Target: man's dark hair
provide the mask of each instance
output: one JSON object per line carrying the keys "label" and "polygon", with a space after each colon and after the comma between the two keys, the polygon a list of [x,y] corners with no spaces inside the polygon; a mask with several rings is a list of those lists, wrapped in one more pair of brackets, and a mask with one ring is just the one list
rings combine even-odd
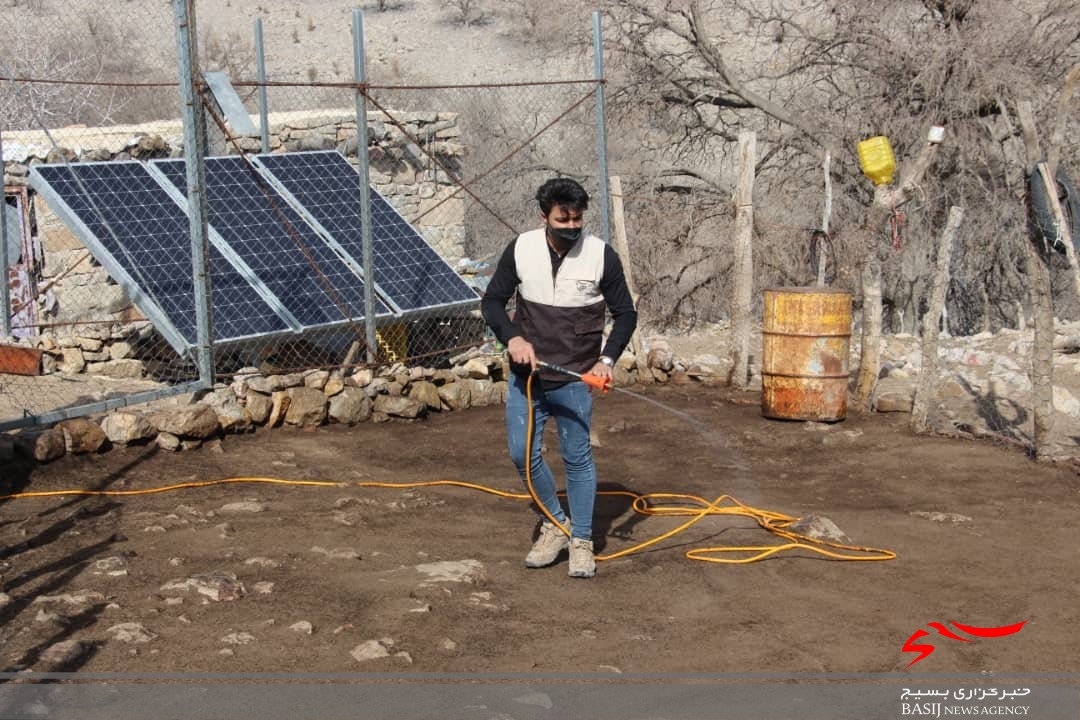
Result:
{"label": "man's dark hair", "polygon": [[544,215],[549,214],[553,206],[558,205],[568,209],[584,211],[588,208],[589,197],[584,188],[577,182],[568,178],[555,178],[547,181],[537,190],[536,199]]}

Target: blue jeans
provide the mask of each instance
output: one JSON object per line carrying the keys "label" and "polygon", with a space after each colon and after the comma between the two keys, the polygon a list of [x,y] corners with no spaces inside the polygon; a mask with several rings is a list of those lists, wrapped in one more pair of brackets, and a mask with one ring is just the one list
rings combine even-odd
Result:
{"label": "blue jeans", "polygon": [[[548,417],[554,417],[559,437],[559,448],[566,470],[567,495],[571,520],[571,537],[591,540],[593,513],[597,482],[596,470],[591,451],[590,434],[592,399],[589,389],[583,382],[575,381],[545,392],[539,378],[534,378],[532,386],[534,417],[531,469],[532,484],[538,498],[551,515],[564,524],[566,515],[557,495],[555,477],[541,454],[543,431]],[[525,458],[528,423],[528,401],[526,393],[526,378],[511,373],[506,410],[507,439],[511,458],[521,477],[525,479]]]}

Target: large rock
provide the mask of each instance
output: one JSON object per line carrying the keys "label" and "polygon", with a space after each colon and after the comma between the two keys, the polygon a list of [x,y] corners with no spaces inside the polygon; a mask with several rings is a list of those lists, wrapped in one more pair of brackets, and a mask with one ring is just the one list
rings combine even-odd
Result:
{"label": "large rock", "polygon": [[158,434],[158,429],[144,416],[130,410],[119,410],[109,413],[102,421],[102,431],[113,445],[126,445],[150,438]]}
{"label": "large rock", "polygon": [[99,425],[85,418],[76,418],[58,423],[56,427],[62,431],[67,452],[78,454],[93,453],[99,451],[108,438]]}
{"label": "large rock", "polygon": [[665,372],[670,372],[674,367],[675,358],[674,353],[667,344],[666,342],[653,340],[647,356],[647,362],[649,367],[661,370]]}
{"label": "large rock", "polygon": [[338,423],[350,425],[366,421],[371,417],[373,406],[372,401],[364,390],[360,388],[347,386],[339,393],[330,398],[329,403],[328,414],[331,421]]}
{"label": "large rock", "polygon": [[486,360],[479,358],[472,358],[465,363],[464,367],[467,377],[474,379],[487,379],[490,375],[490,371]]}
{"label": "large rock", "polygon": [[497,385],[489,380],[471,379],[465,379],[458,381],[469,390],[469,407],[483,407],[500,404],[502,401],[502,395]]}
{"label": "large rock", "polygon": [[1074,418],[1080,417],[1080,402],[1068,389],[1061,387],[1053,387],[1053,401],[1054,409],[1060,414]]}
{"label": "large rock", "polygon": [[498,404],[505,405],[507,401],[509,390],[509,386],[507,381],[503,380],[492,383],[491,388],[491,397],[493,403]]}
{"label": "large rock", "polygon": [[345,381],[339,377],[331,375],[322,388],[323,392],[327,397],[331,397],[337,395],[345,388]]}
{"label": "large rock", "polygon": [[373,410],[389,416],[410,419],[414,419],[421,416],[427,408],[425,404],[409,396],[377,395],[374,401]]}
{"label": "large rock", "polygon": [[267,422],[268,427],[275,427],[283,420],[291,401],[291,395],[285,390],[273,392],[271,396],[271,410]]}
{"label": "large rock", "polygon": [[350,379],[355,386],[364,387],[371,383],[374,378],[373,371],[368,368],[360,368],[354,372]]}
{"label": "large rock", "polygon": [[423,380],[411,382],[409,389],[409,396],[426,405],[428,409],[437,411],[441,410],[442,404],[438,389],[433,383]]}
{"label": "large rock", "polygon": [[140,623],[130,622],[113,625],[105,631],[111,633],[116,641],[128,643],[147,643],[157,638],[157,634],[150,630]]}
{"label": "large rock", "polygon": [[61,349],[61,358],[57,365],[57,370],[62,373],[69,374],[75,374],[82,373],[86,367],[86,361],[82,349],[78,347],[70,347]]}
{"label": "large rock", "polygon": [[364,642],[354,648],[349,654],[357,661],[364,662],[389,657],[390,655],[386,640],[381,641],[372,639]]}
{"label": "large rock", "polygon": [[144,366],[142,361],[135,359],[129,359],[110,360],[102,362],[92,362],[87,364],[86,373],[124,379],[141,378],[144,372]]}
{"label": "large rock", "polygon": [[852,544],[852,540],[829,518],[811,514],[801,518],[787,528],[791,531],[817,540],[848,545]]}
{"label": "large rock", "polygon": [[113,342],[108,348],[109,357],[113,360],[119,360],[128,358],[131,356],[133,349],[130,343],[123,341],[119,341],[117,342]]}
{"label": "large rock", "polygon": [[157,434],[155,441],[158,447],[171,452],[180,451],[182,444],[181,439],[170,432],[162,431]]}
{"label": "large rock", "polygon": [[439,393],[440,397],[447,405],[452,410],[460,410],[467,409],[471,404],[471,391],[467,384],[463,381],[457,382],[445,385],[439,388]]}
{"label": "large rock", "polygon": [[251,418],[231,387],[221,387],[214,390],[201,399],[200,403],[205,404],[213,408],[217,415],[219,425],[224,432],[237,432],[247,429],[251,423]]}
{"label": "large rock", "polygon": [[415,569],[421,575],[425,577],[428,582],[446,582],[472,584],[481,584],[487,579],[485,567],[481,561],[474,559],[466,559],[455,561],[440,561],[416,565]]}
{"label": "large rock", "polygon": [[910,412],[915,403],[915,382],[901,377],[890,376],[878,381],[877,387],[874,391],[874,399],[873,408],[879,412]]}
{"label": "large rock", "polygon": [[316,369],[307,372],[303,374],[303,380],[305,387],[314,388],[322,390],[325,386],[330,376],[329,370]]}
{"label": "large rock", "polygon": [[63,431],[56,429],[47,429],[45,430],[19,434],[16,438],[16,446],[26,454],[32,457],[38,462],[48,462],[63,456],[66,452],[66,443]]}
{"label": "large rock", "polygon": [[264,377],[260,376],[244,378],[248,388],[265,394],[269,394],[287,389],[302,384],[302,375],[293,375],[272,375]]}
{"label": "large rock", "polygon": [[154,423],[160,430],[179,437],[207,438],[215,434],[219,428],[217,411],[208,405],[199,403],[175,410],[162,413],[154,417]]}
{"label": "large rock", "polygon": [[249,389],[246,393],[245,398],[245,406],[250,417],[253,422],[260,425],[266,423],[270,415],[273,403],[270,397],[254,390]]}
{"label": "large rock", "polygon": [[208,598],[214,602],[225,602],[234,601],[247,595],[245,587],[235,574],[230,572],[212,572],[193,576],[188,578],[169,581],[160,588],[163,593],[193,591]]}
{"label": "large rock", "polygon": [[320,388],[308,387],[293,387],[286,391],[290,398],[289,405],[285,413],[285,423],[303,427],[312,427],[320,425],[326,421],[327,413],[327,398]]}
{"label": "large rock", "polygon": [[102,349],[104,344],[102,339],[94,337],[76,337],[71,339],[75,341],[76,345],[84,351],[91,352],[100,352]]}

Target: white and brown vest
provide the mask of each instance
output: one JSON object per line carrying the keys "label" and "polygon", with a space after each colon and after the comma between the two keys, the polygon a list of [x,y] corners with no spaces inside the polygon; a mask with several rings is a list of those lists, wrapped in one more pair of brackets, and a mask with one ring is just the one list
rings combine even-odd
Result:
{"label": "white and brown vest", "polygon": [[[545,231],[541,228],[519,235],[515,249],[515,265],[519,280],[517,308],[515,321],[527,340],[534,346],[538,359],[559,365],[576,372],[586,373],[598,359],[602,345],[606,306],[600,287],[600,281],[604,271],[605,242],[594,235],[584,235],[566,255],[554,277]],[[567,376],[542,369],[541,378],[553,381],[567,381]]]}

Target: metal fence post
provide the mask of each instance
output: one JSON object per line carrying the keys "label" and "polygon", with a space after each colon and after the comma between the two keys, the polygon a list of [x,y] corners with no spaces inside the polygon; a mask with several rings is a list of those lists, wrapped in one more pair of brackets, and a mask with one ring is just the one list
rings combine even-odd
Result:
{"label": "metal fence post", "polygon": [[[366,88],[359,87],[355,94],[357,133],[357,149],[359,172],[362,236],[362,261],[364,276],[365,340],[367,347],[367,362],[375,362],[376,334],[374,285],[375,281],[372,224],[370,201],[370,191]],[[362,87],[366,82],[366,71],[363,22],[363,12],[356,8],[353,12],[354,67],[355,82]]]}
{"label": "metal fence post", "polygon": [[269,139],[268,110],[266,81],[267,81],[265,61],[264,41],[262,21],[261,17],[255,19],[255,44],[257,59],[257,69],[259,85],[258,95],[259,101],[261,149],[264,154],[270,152]]}
{"label": "metal fence post", "polygon": [[600,195],[601,213],[601,237],[610,244],[611,240],[610,223],[610,214],[609,179],[606,139],[606,131],[604,109],[604,76],[603,49],[600,11],[594,11],[592,15],[593,23],[594,67],[594,76],[597,82],[596,94],[598,148],[598,183]]}
{"label": "metal fence post", "polygon": [[[10,323],[11,311],[8,268],[11,260],[8,253],[7,211],[6,194],[2,196],[3,203],[0,207],[0,245],[0,267],[2,267],[2,279],[0,279],[0,338],[6,338],[11,335],[11,327]],[[3,172],[3,155],[2,128],[0,128],[0,188],[4,187],[2,178]]]}
{"label": "metal fence post", "polygon": [[192,268],[197,329],[196,361],[201,385],[212,388],[214,375],[211,329],[210,284],[205,181],[206,128],[200,102],[195,91],[197,52],[194,0],[173,0],[178,56],[180,89],[184,136],[184,152],[187,179],[192,258]]}

